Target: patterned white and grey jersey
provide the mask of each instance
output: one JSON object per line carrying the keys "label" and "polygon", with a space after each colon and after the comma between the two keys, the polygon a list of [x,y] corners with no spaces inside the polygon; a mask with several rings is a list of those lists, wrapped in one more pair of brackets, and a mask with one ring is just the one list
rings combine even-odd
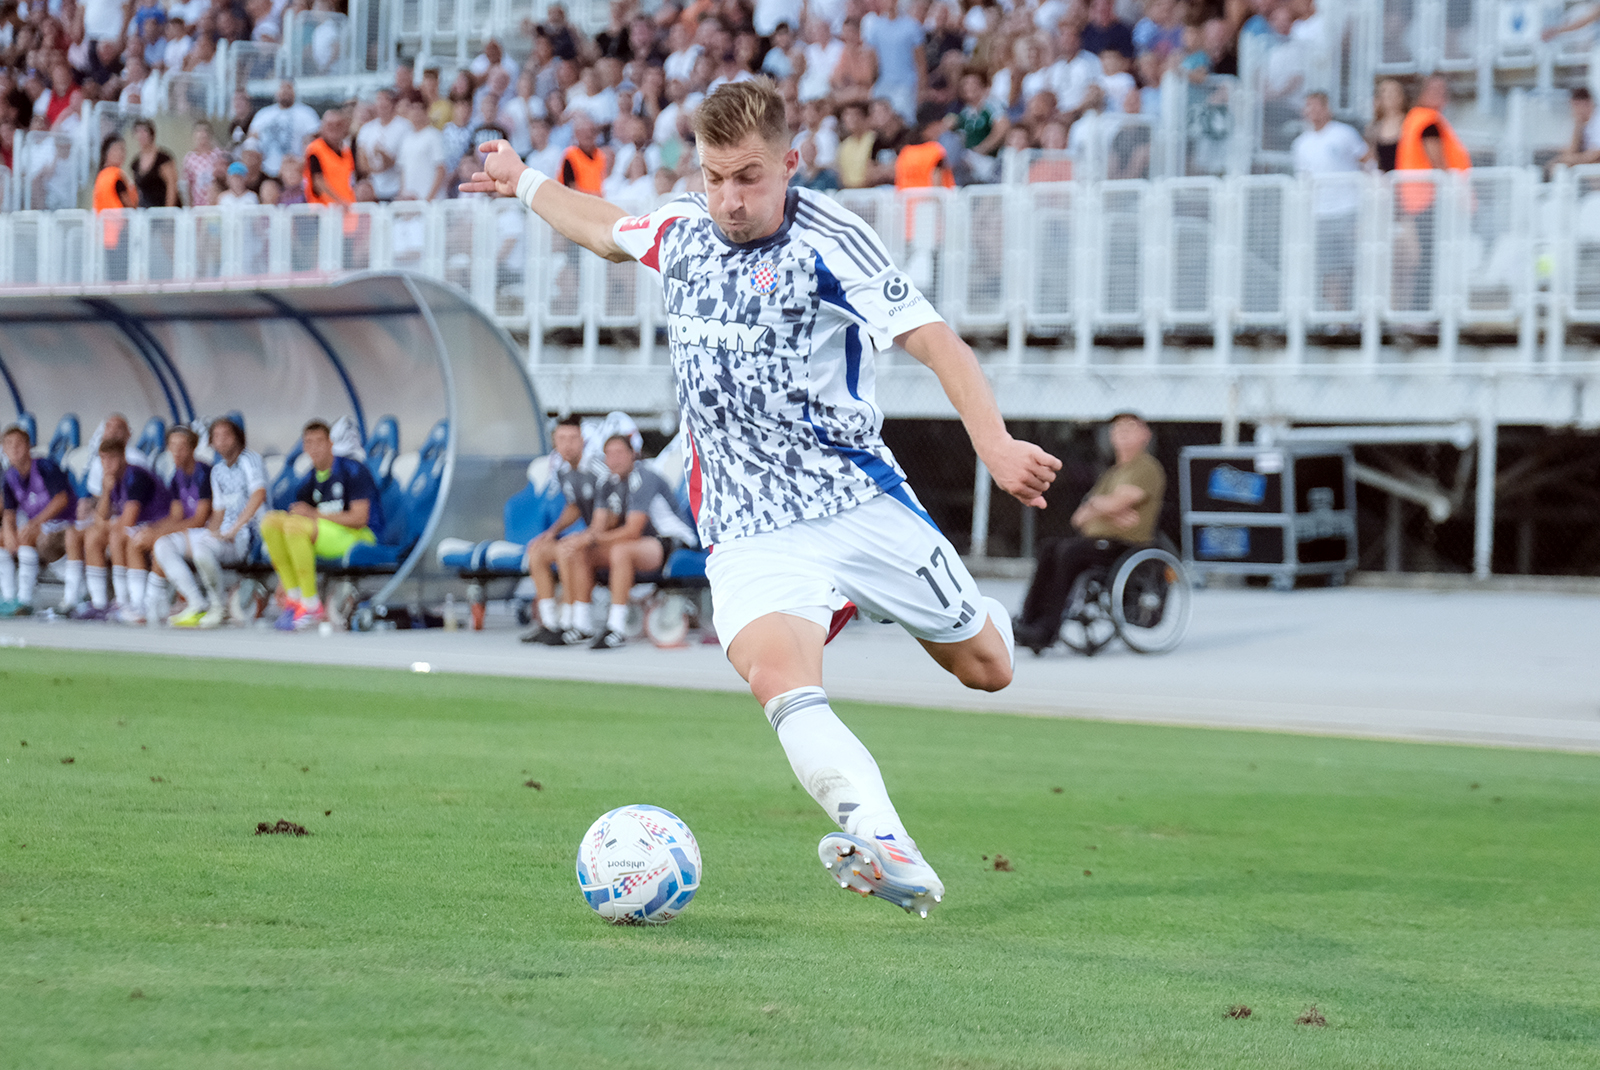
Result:
{"label": "patterned white and grey jersey", "polygon": [[[232,529],[247,506],[250,496],[257,490],[266,487],[266,474],[262,458],[254,451],[246,449],[239,454],[232,465],[225,463],[221,455],[217,455],[211,470],[212,508],[222,515],[223,530]],[[246,529],[254,529],[266,511],[263,507],[254,513]]]}
{"label": "patterned white and grey jersey", "polygon": [[874,356],[905,332],[940,318],[932,306],[891,262],[882,243],[866,223],[828,198],[804,189],[791,189],[781,227],[767,238],[744,244],[732,243],[710,219],[703,194],[685,194],[647,216],[620,219],[612,232],[620,247],[663,278],[669,344],[690,450],[686,453],[691,505],[703,542],[708,545],[842,512],[900,486],[905,476],[881,436],[883,414],[874,402]]}

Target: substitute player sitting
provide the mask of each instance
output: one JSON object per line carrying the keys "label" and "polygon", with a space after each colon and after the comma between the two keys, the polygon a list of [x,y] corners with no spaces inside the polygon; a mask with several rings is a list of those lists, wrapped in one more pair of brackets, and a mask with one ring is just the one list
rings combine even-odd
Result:
{"label": "substitute player sitting", "polygon": [[175,467],[167,485],[171,500],[168,517],[142,527],[138,535],[130,540],[130,555],[150,564],[144,609],[149,620],[163,624],[169,615],[168,579],[155,549],[161,540],[171,535],[186,538],[187,531],[202,529],[209,520],[212,508],[211,499],[210,466],[196,458],[195,450],[199,442],[197,432],[185,425],[177,425],[167,434],[167,449]]}
{"label": "substitute player sitting", "polygon": [[[265,466],[258,454],[245,448],[245,430],[229,416],[212,421],[207,433],[216,457],[210,471],[210,516],[206,527],[174,532],[156,541],[154,553],[161,567],[187,603],[185,612],[169,622],[176,627],[215,628],[226,621],[226,599],[223,589],[222,567],[240,564],[250,557],[258,537],[258,514],[266,500]],[[196,580],[196,571],[206,588],[203,596]]]}
{"label": "substitute player sitting", "polygon": [[[628,435],[620,434],[607,438],[603,448],[609,475],[597,488],[594,523],[586,530],[562,542],[561,568],[564,587],[583,593],[594,587],[594,568],[606,567],[609,571],[610,604],[606,624],[587,644],[593,649],[615,649],[624,645],[629,595],[637,573],[660,569],[677,546],[698,544],[695,533],[678,512],[675,496],[658,472],[637,466],[637,454]],[[585,637],[576,634],[565,642],[582,643]]]}
{"label": "substitute player sitting", "polygon": [[5,429],[2,443],[7,465],[3,481],[3,513],[0,517],[0,617],[28,616],[33,613],[33,597],[41,567],[64,556],[68,559],[65,607],[69,609],[82,599],[84,584],[83,541],[75,524],[76,498],[67,474],[50,459],[31,457],[31,436],[26,428],[14,425]]}
{"label": "substitute player sitting", "polygon": [[730,660],[765,710],[801,783],[841,830],[822,837],[818,855],[839,883],[922,914],[941,899],[944,887],[906,832],[872,756],[832,711],[822,685],[822,656],[836,591],[873,616],[898,621],[944,667],[970,688],[1000,690],[1013,678],[1009,620],[998,602],[982,597],[954,549],[919,504],[881,434],[882,413],[873,402],[875,354],[896,343],[935,372],[988,469],[1002,489],[1038,507],[1060,464],[1039,447],[1010,437],[975,356],[894,264],[870,226],[823,195],[788,187],[800,164],[786,128],[783,98],[767,78],[720,85],[695,111],[694,126],[706,192],[681,196],[646,216],[632,217],[605,201],[565,188],[526,166],[506,141],[484,144],[485,166],[462,190],[515,195],[566,238],[612,261],[637,260],[662,277],[676,389],[690,443],[687,466],[692,508],[708,558],[715,627]]}
{"label": "substitute player sitting", "polygon": [[[555,455],[551,460],[564,498],[563,510],[552,524],[530,542],[526,556],[527,566],[537,593],[538,627],[521,636],[521,641],[546,645],[564,645],[563,632],[575,627],[573,591],[563,587],[559,604],[556,595],[556,580],[551,568],[557,563],[561,543],[581,533],[562,535],[581,521],[586,528],[592,523],[597,477],[584,455],[584,441],[579,417],[569,416],[558,423],[552,435]],[[592,630],[586,601],[581,631],[586,633]]]}
{"label": "substitute player sitting", "polygon": [[302,448],[314,467],[301,484],[289,510],[269,512],[260,523],[261,536],[280,582],[280,600],[284,607],[275,625],[279,630],[306,630],[327,619],[317,588],[316,559],[341,559],[354,545],[375,543],[382,528],[382,511],[376,486],[364,463],[334,454],[329,424],[313,419],[302,430]]}
{"label": "substitute player sitting", "polygon": [[[84,536],[87,584],[92,608],[84,617],[134,624],[142,623],[149,564],[140,537],[146,529],[170,516],[172,497],[167,486],[148,468],[126,461],[126,440],[107,436],[100,442],[98,454],[103,470],[102,492],[96,500],[94,518]],[[111,564],[111,594],[115,594],[115,606],[108,604],[106,558]]]}

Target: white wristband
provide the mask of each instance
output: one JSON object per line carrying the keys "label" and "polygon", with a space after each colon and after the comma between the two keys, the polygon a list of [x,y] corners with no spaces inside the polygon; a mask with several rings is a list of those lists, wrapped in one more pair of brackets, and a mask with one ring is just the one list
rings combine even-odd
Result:
{"label": "white wristband", "polygon": [[531,210],[533,197],[538,188],[545,182],[549,180],[549,176],[529,166],[522,174],[519,179],[515,196]]}

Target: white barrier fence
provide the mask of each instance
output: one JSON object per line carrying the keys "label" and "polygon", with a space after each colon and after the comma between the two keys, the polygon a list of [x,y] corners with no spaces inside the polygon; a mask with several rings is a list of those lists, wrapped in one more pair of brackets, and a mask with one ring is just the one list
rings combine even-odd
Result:
{"label": "white barrier fence", "polygon": [[[876,229],[893,257],[954,326],[1016,363],[1195,365],[1412,362],[1568,363],[1592,357],[1564,346],[1568,325],[1600,324],[1600,167],[1575,169],[1542,184],[1533,169],[1480,169],[1456,175],[1415,171],[1399,181],[1355,174],[1298,179],[1275,175],[972,186],[958,191],[847,191],[838,199]],[[312,206],[141,210],[120,212],[26,211],[0,215],[0,285],[52,287],[97,284],[168,288],[377,269],[409,269],[457,285],[500,324],[528,338],[534,364],[665,363],[656,330],[665,324],[658,283],[638,265],[606,263],[561,238],[512,199],[359,205],[345,213]]]}

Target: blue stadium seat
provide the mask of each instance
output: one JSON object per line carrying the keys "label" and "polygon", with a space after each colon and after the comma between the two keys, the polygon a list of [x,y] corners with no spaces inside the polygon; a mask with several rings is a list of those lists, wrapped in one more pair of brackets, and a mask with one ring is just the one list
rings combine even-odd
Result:
{"label": "blue stadium seat", "polygon": [[166,423],[160,416],[152,416],[145,424],[135,444],[135,448],[153,461],[165,448],[167,429]]}
{"label": "blue stadium seat", "polygon": [[48,458],[59,466],[69,450],[77,448],[80,444],[80,426],[78,418],[75,414],[68,413],[62,416],[52,437],[47,454]]}
{"label": "blue stadium seat", "polygon": [[38,441],[37,420],[32,413],[24,412],[15,420],[15,424],[25,429],[29,436],[29,441],[37,445]]}
{"label": "blue stadium seat", "polygon": [[367,466],[381,492],[390,478],[390,471],[394,460],[399,453],[399,433],[396,416],[386,415],[377,421],[365,444]]}
{"label": "blue stadium seat", "polygon": [[277,510],[287,509],[292,502],[302,477],[296,476],[295,465],[302,452],[302,444],[297,440],[285,456],[282,469],[269,487],[268,502],[269,508]]}

